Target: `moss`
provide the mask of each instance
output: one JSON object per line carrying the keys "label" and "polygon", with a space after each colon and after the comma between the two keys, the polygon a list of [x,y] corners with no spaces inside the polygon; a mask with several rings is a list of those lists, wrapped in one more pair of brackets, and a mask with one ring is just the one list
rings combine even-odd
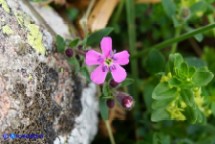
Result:
{"label": "moss", "polygon": [[6,25],[2,27],[2,32],[5,34],[10,35],[14,33],[12,29],[7,25]]}
{"label": "moss", "polygon": [[38,26],[34,24],[27,24],[26,27],[28,28],[29,32],[27,36],[28,43],[35,49],[35,51],[43,55],[45,55],[46,50],[43,44],[42,39],[42,34],[39,29],[39,26]]}
{"label": "moss", "polygon": [[4,10],[8,13],[10,12],[10,10],[5,0],[0,0],[0,4]]}

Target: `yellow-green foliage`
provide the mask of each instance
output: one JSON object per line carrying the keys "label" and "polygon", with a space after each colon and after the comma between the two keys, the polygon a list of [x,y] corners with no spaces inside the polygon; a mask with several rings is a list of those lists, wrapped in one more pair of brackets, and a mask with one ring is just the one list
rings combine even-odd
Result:
{"label": "yellow-green foliage", "polygon": [[167,110],[169,113],[171,117],[171,119],[180,120],[186,120],[186,118],[182,112],[185,110],[182,108],[183,107],[186,107],[186,104],[184,103],[182,107],[180,107],[177,106],[176,101],[173,101],[167,108]]}
{"label": "yellow-green foliage", "polygon": [[42,34],[39,29],[39,26],[38,26],[34,24],[27,24],[26,27],[28,28],[29,32],[27,36],[28,42],[36,51],[37,52],[43,54],[41,55],[45,55],[46,50],[43,44],[42,39]]}
{"label": "yellow-green foliage", "polygon": [[10,11],[10,10],[5,0],[0,0],[0,4],[7,13],[11,12]]}
{"label": "yellow-green foliage", "polygon": [[166,75],[162,76],[160,82],[165,82],[169,81],[172,77],[172,74],[170,72]]}
{"label": "yellow-green foliage", "polygon": [[9,35],[14,33],[12,29],[7,25],[6,25],[2,27],[2,32],[5,34]]}

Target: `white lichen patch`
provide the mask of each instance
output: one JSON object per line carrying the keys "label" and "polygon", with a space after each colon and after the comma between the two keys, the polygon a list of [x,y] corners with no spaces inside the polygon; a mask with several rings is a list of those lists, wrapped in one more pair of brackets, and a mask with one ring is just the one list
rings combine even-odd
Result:
{"label": "white lichen patch", "polygon": [[40,27],[35,24],[29,24],[25,26],[28,28],[29,32],[27,36],[28,42],[35,50],[37,52],[43,55],[45,55],[46,50],[43,44],[42,38],[42,34],[39,29],[39,28]]}
{"label": "white lichen patch", "polygon": [[10,10],[5,0],[0,0],[0,4],[4,10],[8,13],[10,12]]}
{"label": "white lichen patch", "polygon": [[11,26],[6,25],[2,27],[2,32],[5,34],[10,35],[14,33],[14,31],[9,27]]}

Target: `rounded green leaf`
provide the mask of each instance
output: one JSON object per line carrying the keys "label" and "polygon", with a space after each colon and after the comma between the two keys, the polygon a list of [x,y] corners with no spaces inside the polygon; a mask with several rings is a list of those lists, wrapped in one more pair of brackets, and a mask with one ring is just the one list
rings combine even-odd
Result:
{"label": "rounded green leaf", "polygon": [[159,109],[152,111],[151,120],[151,121],[156,122],[164,120],[171,120],[169,113],[165,110],[167,109]]}
{"label": "rounded green leaf", "polygon": [[200,72],[195,72],[192,78],[192,80],[194,84],[194,85],[199,86],[205,86],[212,80],[214,76],[212,72],[206,72],[208,71],[203,72],[199,71]]}
{"label": "rounded green leaf", "polygon": [[195,104],[194,100],[193,93],[191,90],[187,89],[183,89],[182,91],[181,89],[181,94],[182,98],[187,105],[191,107],[193,107]]}
{"label": "rounded green leaf", "polygon": [[177,93],[177,89],[175,88],[170,88],[167,82],[162,82],[164,83],[159,83],[155,88],[152,94],[152,98],[158,100],[168,99],[172,99],[172,98],[176,97]]}
{"label": "rounded green leaf", "polygon": [[102,29],[95,32],[90,35],[87,39],[86,45],[87,44],[89,46],[94,46],[98,45],[103,37],[109,35],[113,30],[113,28],[107,28],[109,27]]}
{"label": "rounded green leaf", "polygon": [[103,98],[103,96],[101,96],[99,102],[100,112],[103,120],[108,120],[109,110],[106,104],[106,100],[107,99]]}

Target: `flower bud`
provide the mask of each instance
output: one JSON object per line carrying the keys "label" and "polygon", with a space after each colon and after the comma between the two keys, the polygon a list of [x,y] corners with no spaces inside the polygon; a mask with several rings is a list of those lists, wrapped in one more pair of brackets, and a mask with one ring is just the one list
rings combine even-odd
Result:
{"label": "flower bud", "polygon": [[117,100],[121,106],[127,110],[130,110],[134,105],[134,101],[132,97],[125,93],[121,92],[119,92],[116,97],[117,99]]}
{"label": "flower bud", "polygon": [[180,17],[185,21],[189,19],[191,15],[190,9],[186,7],[182,7],[184,8],[181,8],[180,13]]}
{"label": "flower bud", "polygon": [[111,87],[114,88],[118,86],[120,84],[116,82],[112,79],[109,84],[110,84]]}
{"label": "flower bud", "polygon": [[79,45],[78,48],[80,50],[84,47],[81,45]]}
{"label": "flower bud", "polygon": [[68,57],[72,57],[73,55],[73,50],[71,48],[67,48],[65,52],[66,56]]}
{"label": "flower bud", "polygon": [[115,103],[116,102],[112,99],[108,99],[106,102],[107,105],[110,109],[114,107]]}

